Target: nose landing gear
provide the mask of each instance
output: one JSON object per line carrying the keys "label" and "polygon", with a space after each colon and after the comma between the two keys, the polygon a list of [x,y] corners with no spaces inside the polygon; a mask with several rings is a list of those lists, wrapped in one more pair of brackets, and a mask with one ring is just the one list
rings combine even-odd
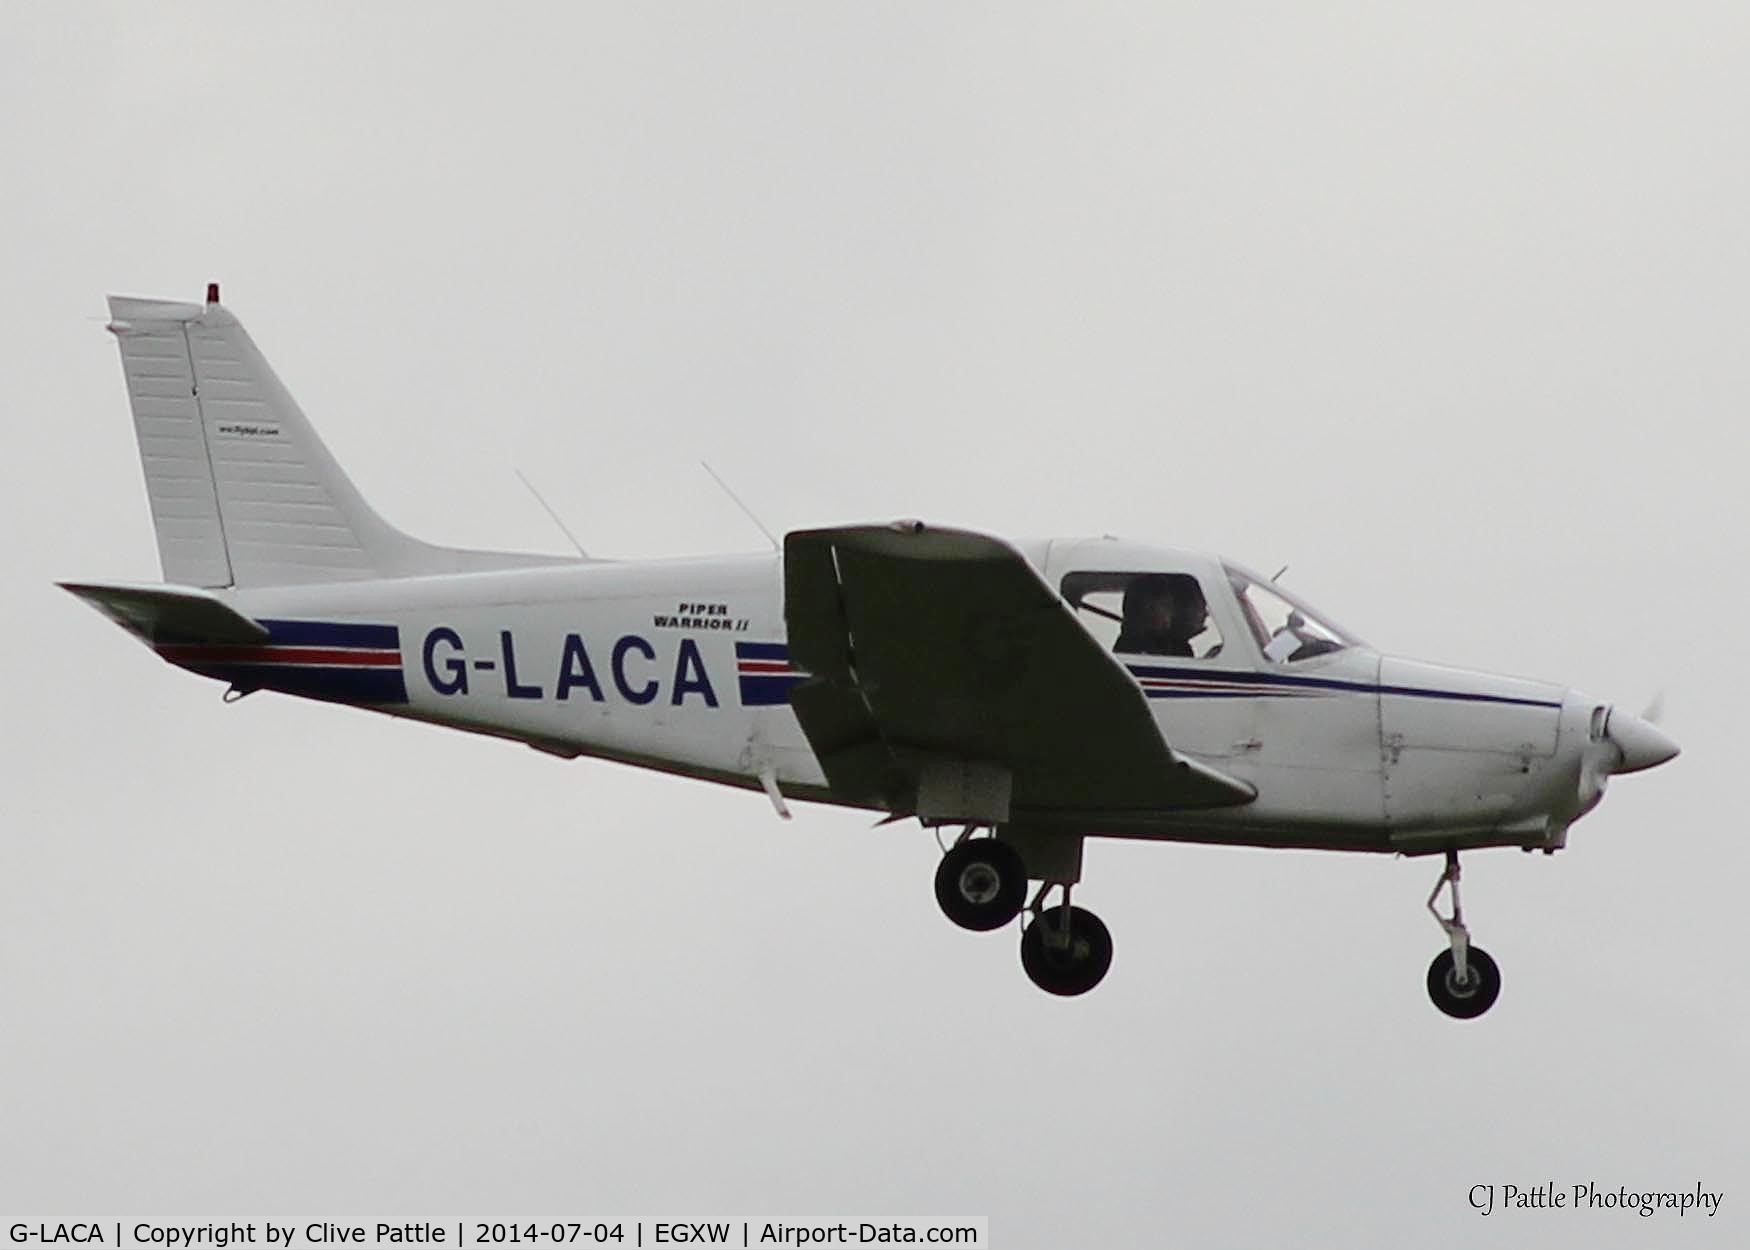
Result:
{"label": "nose landing gear", "polygon": [[[1500,973],[1493,959],[1483,949],[1470,945],[1469,932],[1463,921],[1459,891],[1460,871],[1457,850],[1447,850],[1445,869],[1428,900],[1427,906],[1448,937],[1450,948],[1436,956],[1428,970],[1427,987],[1431,1000],[1440,1011],[1454,1018],[1467,1019],[1482,1015],[1495,1003],[1501,988]],[[1441,892],[1449,886],[1453,908],[1450,917],[1441,915],[1436,905]]]}

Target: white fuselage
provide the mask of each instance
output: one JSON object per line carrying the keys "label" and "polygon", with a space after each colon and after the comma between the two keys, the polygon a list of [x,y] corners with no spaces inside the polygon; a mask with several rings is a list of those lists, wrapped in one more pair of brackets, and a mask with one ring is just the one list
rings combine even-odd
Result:
{"label": "white fuselage", "polygon": [[[838,802],[786,699],[800,675],[786,661],[781,558],[763,555],[579,564],[452,575],[221,592],[236,608],[309,651],[315,684],[279,681],[251,665],[189,665],[244,686],[257,684],[522,741],[562,756],[591,755],[752,788],[766,772],[789,797]],[[1560,846],[1567,824],[1597,799],[1584,793],[1583,756],[1593,704],[1558,687],[1395,659],[1358,645],[1288,665],[1271,661],[1247,638],[1233,602],[1211,597],[1210,611],[1228,643],[1205,660],[1125,655],[1170,746],[1257,788],[1249,805],[1193,812],[1096,810],[1015,820],[1073,833],[1262,845],[1411,852],[1484,845]],[[1211,558],[1097,540],[1022,544],[1029,560],[1053,583],[1077,566],[1220,568]],[[363,669],[323,668],[338,652]]]}

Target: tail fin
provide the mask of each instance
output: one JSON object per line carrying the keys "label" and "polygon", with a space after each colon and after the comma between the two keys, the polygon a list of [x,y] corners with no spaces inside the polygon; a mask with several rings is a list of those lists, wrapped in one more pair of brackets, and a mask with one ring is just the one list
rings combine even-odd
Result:
{"label": "tail fin", "polygon": [[220,304],[213,286],[206,305],[110,296],[111,330],[118,338],[165,580],[185,586],[241,588],[412,576],[573,562],[571,558],[451,549],[420,542],[389,525],[363,500],[234,316]]}

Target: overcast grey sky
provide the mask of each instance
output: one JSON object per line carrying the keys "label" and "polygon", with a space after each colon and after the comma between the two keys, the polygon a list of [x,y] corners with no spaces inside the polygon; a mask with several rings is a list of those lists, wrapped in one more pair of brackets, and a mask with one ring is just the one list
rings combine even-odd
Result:
{"label": "overcast grey sky", "polygon": [[[9,6],[0,20],[0,397],[9,705],[0,743],[0,1216],[577,1219],[602,1214],[989,1214],[993,1245],[1741,1246],[1750,1232],[1744,886],[1746,404],[1750,402],[1750,11],[1741,4],[1397,4],[1294,5],[440,6]],[[1466,863],[1467,917],[1504,969],[1501,1003],[1474,1024],[1439,1017],[1421,985],[1441,937],[1423,909],[1432,862],[1099,842],[1077,899],[1101,911],[1118,943],[1111,977],[1085,1001],[1048,1000],[1018,970],[1013,937],[957,932],[934,909],[929,835],[816,808],[782,826],[759,797],[265,695],[227,708],[214,685],[166,667],[50,581],[159,575],[104,293],[196,298],[214,279],[365,493],[396,523],[437,542],[565,549],[512,473],[520,465],[596,554],[636,556],[757,548],[763,541],[696,466],[707,457],[774,528],[913,515],[1017,535],[1100,532],[1217,550],[1270,569],[1385,650],[1564,681],[1637,708],[1662,688],[1681,761],[1615,785],[1556,858],[1490,851]],[[1471,1183],[1725,1189],[1716,1220],[1469,1211]]]}

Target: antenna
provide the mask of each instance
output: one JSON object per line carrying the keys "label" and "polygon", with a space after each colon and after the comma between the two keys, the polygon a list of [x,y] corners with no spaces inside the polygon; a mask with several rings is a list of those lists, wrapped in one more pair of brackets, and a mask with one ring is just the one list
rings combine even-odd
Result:
{"label": "antenna", "polygon": [[1283,575],[1287,572],[1290,566],[1285,564],[1269,579],[1273,583],[1278,582]]}
{"label": "antenna", "polygon": [[514,468],[514,472],[540,505],[558,526],[581,557],[590,559],[587,552],[557,512],[548,503],[520,468]]}
{"label": "antenna", "polygon": [[761,532],[771,544],[774,550],[781,550],[779,542],[757,516],[735,493],[718,473],[702,458],[700,463],[705,470],[736,505],[752,522]]}

